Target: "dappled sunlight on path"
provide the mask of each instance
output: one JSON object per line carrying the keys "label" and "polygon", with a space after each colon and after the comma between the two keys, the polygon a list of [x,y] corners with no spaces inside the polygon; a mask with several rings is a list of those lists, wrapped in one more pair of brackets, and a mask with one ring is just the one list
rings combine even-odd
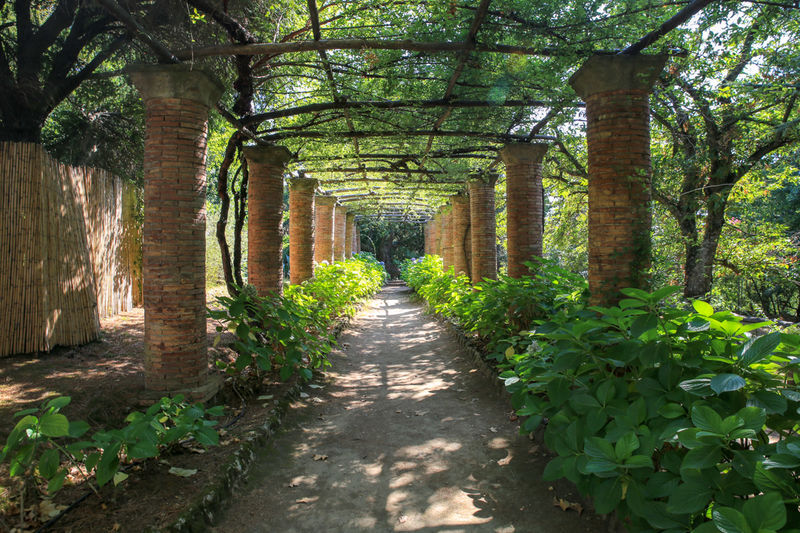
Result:
{"label": "dappled sunlight on path", "polygon": [[410,299],[407,287],[395,285],[386,288],[356,320],[340,341],[341,349],[333,355],[334,368],[291,410],[286,427],[255,467],[247,485],[240,491],[215,531],[307,532],[400,531],[433,532],[571,533],[606,530],[603,522],[589,515],[580,518],[574,511],[566,513],[553,506],[554,493],[566,498],[564,490],[539,481],[545,461],[537,445],[518,433],[518,424],[510,420],[507,405],[493,396],[492,387],[469,364],[457,343]]}

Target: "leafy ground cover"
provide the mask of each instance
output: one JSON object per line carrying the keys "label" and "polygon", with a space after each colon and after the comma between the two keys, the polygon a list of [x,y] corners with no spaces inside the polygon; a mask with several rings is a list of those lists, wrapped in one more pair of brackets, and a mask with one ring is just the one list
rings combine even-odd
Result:
{"label": "leafy ground cover", "polygon": [[[679,289],[668,287],[653,293],[628,288],[618,307],[587,307],[584,282],[545,263],[536,267],[530,279],[486,281],[472,291],[464,280],[442,272],[438,257],[428,257],[404,265],[404,278],[435,309],[485,340],[489,356],[495,359],[519,415],[527,417],[521,429],[532,432],[545,423],[544,440],[556,455],[543,474],[548,479],[567,478],[593,500],[598,513],[616,512],[631,532],[650,532],[749,533],[777,531],[787,533],[800,531],[800,389],[800,335],[775,331],[756,337],[754,330],[769,327],[769,323],[745,325],[735,315],[698,300],[687,306],[666,304]],[[526,313],[520,314],[518,302],[527,300]]]}
{"label": "leafy ground cover", "polygon": [[[188,450],[208,455],[208,448],[220,444],[217,418],[232,410],[219,405],[206,409],[202,404],[190,404],[181,397],[163,398],[143,411],[134,410],[105,428],[92,428],[86,420],[68,418],[65,413],[71,401],[71,396],[55,396],[36,407],[29,407],[15,413],[15,422],[0,453],[0,477],[3,481],[6,518],[0,518],[3,528],[16,524],[20,531],[45,519],[64,507],[52,503],[52,496],[63,487],[88,486],[98,497],[105,486],[112,486],[112,499],[116,500],[117,486],[125,483],[131,472],[143,470],[142,461],[155,458],[164,459]],[[327,363],[326,355],[335,341],[330,329],[341,319],[354,313],[359,303],[379,290],[387,275],[375,259],[365,255],[350,260],[320,267],[317,277],[298,287],[288,287],[286,294],[260,298],[249,288],[240,291],[236,298],[220,297],[209,315],[218,323],[213,352],[231,356],[216,358],[216,365],[227,374],[228,393],[219,396],[236,398],[245,390],[255,397],[266,383],[293,378],[310,379],[313,371]],[[198,469],[176,467],[168,473],[194,475]],[[38,512],[42,502],[48,502],[44,511]]]}

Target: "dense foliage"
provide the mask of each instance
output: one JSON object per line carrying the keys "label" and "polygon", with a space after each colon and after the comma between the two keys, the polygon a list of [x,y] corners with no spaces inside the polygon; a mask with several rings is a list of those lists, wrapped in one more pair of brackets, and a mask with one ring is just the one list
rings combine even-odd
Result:
{"label": "dense foliage", "polygon": [[441,259],[437,256],[427,256],[403,263],[403,280],[422,296],[434,310],[452,318],[466,331],[480,339],[491,359],[502,362],[509,347],[524,349],[531,341],[518,333],[526,329],[536,320],[541,320],[572,306],[584,303],[587,289],[585,280],[580,276],[569,272],[546,260],[539,260],[529,265],[535,274],[516,279],[501,275],[498,280],[485,280],[474,287],[465,276],[454,277],[452,267],[449,273],[443,272]]}
{"label": "dense foliage", "polygon": [[[506,353],[492,352],[519,415],[526,417],[521,429],[529,433],[545,423],[544,440],[556,456],[545,469],[546,479],[567,478],[592,498],[600,513],[617,512],[631,532],[696,531],[703,533],[800,532],[800,387],[800,336],[777,332],[756,336],[751,333],[770,323],[745,325],[729,311],[715,311],[709,304],[697,299],[689,310],[663,303],[680,289],[670,287],[651,293],[627,288],[618,308],[589,307],[573,290],[581,286],[562,282],[557,271],[552,296],[540,297],[534,288],[527,295],[541,313],[513,326],[507,298],[495,305],[495,331],[488,322],[482,336],[493,340],[508,336]],[[453,290],[440,290],[446,283],[437,258],[429,257],[406,266],[406,279],[433,307],[461,324],[469,324],[457,310],[464,300],[465,289],[452,280]],[[544,284],[552,273],[545,269],[540,276]],[[496,285],[527,283],[502,279]],[[475,295],[485,291],[480,284]]]}
{"label": "dense foliage", "polygon": [[231,376],[238,376],[247,369],[257,377],[266,372],[276,372],[284,380],[296,374],[305,379],[311,379],[313,370],[329,364],[326,356],[334,342],[330,329],[336,319],[354,314],[360,303],[380,290],[386,279],[386,273],[381,264],[369,254],[361,253],[348,260],[319,265],[315,269],[315,276],[301,284],[286,287],[283,295],[273,294],[262,297],[256,294],[252,286],[247,286],[233,297],[218,297],[214,308],[209,309],[209,316],[218,321],[217,331],[221,333],[226,330],[233,332],[237,337],[232,347],[238,353],[233,363],[218,361],[218,366]]}
{"label": "dense foliage", "polygon": [[164,397],[143,412],[135,411],[128,415],[122,428],[95,432],[89,439],[85,436],[91,427],[83,420],[71,421],[60,411],[70,403],[71,397],[61,396],[51,399],[40,407],[23,410],[13,416],[21,417],[9,435],[0,455],[0,462],[8,461],[10,477],[21,477],[20,491],[24,495],[28,481],[46,488],[46,492],[52,494],[62,488],[72,468],[96,491],[89,477],[94,473],[95,483],[100,487],[111,481],[116,485],[128,477],[123,466],[137,460],[156,457],[183,440],[192,439],[203,446],[218,445],[219,437],[214,418],[223,414],[223,406],[206,409],[200,404],[189,404],[181,394],[171,398]]}

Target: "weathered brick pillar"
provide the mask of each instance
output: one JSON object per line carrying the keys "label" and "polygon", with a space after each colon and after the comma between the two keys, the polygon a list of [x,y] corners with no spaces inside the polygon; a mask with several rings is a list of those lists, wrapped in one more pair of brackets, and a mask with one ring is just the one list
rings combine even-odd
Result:
{"label": "weathered brick pillar", "polygon": [[443,264],[443,269],[446,273],[453,265],[452,216],[451,205],[447,205],[442,208],[441,223],[441,244]]}
{"label": "weathered brick pillar", "polygon": [[319,181],[309,178],[295,178],[289,181],[289,254],[290,282],[294,285],[300,284],[304,281],[313,277],[313,271],[315,244],[314,234],[315,190]]}
{"label": "weathered brick pillar", "polygon": [[132,68],[129,72],[145,103],[146,125],[144,156],[143,296],[145,316],[145,386],[156,394],[184,393],[193,399],[206,399],[216,391],[217,383],[209,381],[207,349],[205,275],[205,236],[206,222],[205,201],[207,128],[208,112],[222,93],[223,87],[203,71],[182,65],[150,65]]}
{"label": "weathered brick pillar", "polygon": [[518,278],[531,272],[524,264],[534,256],[542,257],[543,214],[542,160],[548,148],[547,144],[520,144],[508,144],[500,151],[506,170],[507,249],[508,253],[508,276]]}
{"label": "weathered brick pillar", "polygon": [[615,55],[590,57],[570,80],[571,87],[586,101],[589,187],[588,236],[590,302],[596,305],[613,305],[620,299],[619,289],[626,287],[647,288],[646,273],[650,265],[651,238],[649,94],[666,61],[666,56]]}
{"label": "weathered brick pillar", "polygon": [[291,153],[286,148],[279,146],[244,147],[243,151],[248,164],[249,177],[248,188],[248,282],[255,287],[259,295],[265,295],[271,291],[281,293],[283,282],[282,232],[283,208],[283,175],[286,163],[291,159]]}
{"label": "weathered brick pillar", "polygon": [[315,228],[315,250],[314,261],[319,264],[323,262],[332,263],[334,259],[334,221],[337,198],[332,196],[327,196],[317,195],[314,216],[316,225]]}
{"label": "weathered brick pillar", "polygon": [[497,176],[492,175],[485,177],[473,179],[469,181],[471,250],[471,277],[473,284],[480,282],[485,278],[497,279],[496,219],[494,195],[494,188]]}
{"label": "weathered brick pillar", "polygon": [[335,210],[334,223],[334,261],[341,261],[345,259],[346,230],[347,224],[347,207],[341,205],[337,205]]}
{"label": "weathered brick pillar", "polygon": [[351,212],[347,212],[346,217],[345,240],[345,258],[352,258],[354,251],[354,233],[355,213]]}
{"label": "weathered brick pillar", "polygon": [[466,247],[467,236],[470,226],[470,212],[469,197],[462,195],[455,195],[450,197],[452,205],[451,218],[451,226],[453,249],[452,253],[454,270],[456,275],[462,275],[470,276],[471,266],[468,262]]}
{"label": "weathered brick pillar", "polygon": [[360,229],[358,225],[354,223],[354,235],[355,233],[354,239],[355,253],[360,253],[361,251],[361,246]]}
{"label": "weathered brick pillar", "polygon": [[441,206],[436,212],[433,219],[435,230],[435,234],[433,240],[433,254],[442,257],[442,230],[441,232],[442,223]]}
{"label": "weathered brick pillar", "polygon": [[438,255],[439,228],[439,222],[438,217],[436,214],[429,222],[431,227],[430,248],[428,253],[432,255]]}

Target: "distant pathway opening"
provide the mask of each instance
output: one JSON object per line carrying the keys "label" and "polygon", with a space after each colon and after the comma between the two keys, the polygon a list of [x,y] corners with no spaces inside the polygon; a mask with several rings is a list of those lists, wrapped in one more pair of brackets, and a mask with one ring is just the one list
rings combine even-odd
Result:
{"label": "distant pathway opening", "polygon": [[554,505],[555,498],[575,499],[566,489],[540,480],[546,460],[539,446],[518,432],[518,422],[511,420],[509,410],[447,332],[410,299],[410,290],[402,284],[385,288],[354,321],[340,340],[340,348],[332,356],[333,368],[293,407],[282,430],[254,467],[246,486],[235,494],[231,505],[215,532],[329,533],[334,532],[425,532],[568,533],[605,531],[607,525],[596,516],[563,510]]}

